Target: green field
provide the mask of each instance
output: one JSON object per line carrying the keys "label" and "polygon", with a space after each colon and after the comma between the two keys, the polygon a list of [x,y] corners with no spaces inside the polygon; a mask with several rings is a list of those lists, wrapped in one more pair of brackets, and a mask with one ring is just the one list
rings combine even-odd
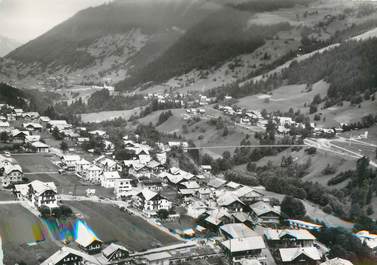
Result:
{"label": "green field", "polygon": [[118,241],[131,250],[141,251],[141,250],[155,247],[157,244],[166,245],[179,242],[177,239],[151,225],[140,217],[130,215],[119,210],[118,208],[111,205],[98,204],[93,202],[83,201],[68,201],[64,203],[70,206],[84,217],[86,221],[100,239],[106,242],[114,241]]}
{"label": "green field", "polygon": [[[19,205],[0,205],[0,233],[2,240],[4,256],[4,264],[14,264],[23,261],[30,265],[39,263],[47,258],[60,248],[50,239],[47,233],[40,233],[44,230],[44,226],[38,218],[37,218],[26,209]],[[28,243],[37,243],[32,246],[28,246]],[[36,242],[38,240],[42,240],[44,241]]]}

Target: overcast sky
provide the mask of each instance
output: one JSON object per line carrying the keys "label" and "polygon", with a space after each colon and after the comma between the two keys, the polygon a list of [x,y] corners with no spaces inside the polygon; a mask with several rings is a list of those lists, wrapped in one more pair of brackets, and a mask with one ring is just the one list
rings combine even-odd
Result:
{"label": "overcast sky", "polygon": [[110,1],[108,0],[0,0],[0,35],[11,38],[23,43],[35,38],[73,15],[78,11],[86,8],[90,6],[94,6]]}

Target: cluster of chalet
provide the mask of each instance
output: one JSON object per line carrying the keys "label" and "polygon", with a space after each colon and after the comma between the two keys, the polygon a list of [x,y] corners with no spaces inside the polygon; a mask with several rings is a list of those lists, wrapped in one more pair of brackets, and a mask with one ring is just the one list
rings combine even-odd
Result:
{"label": "cluster of chalet", "polygon": [[212,103],[216,101],[216,99],[215,98],[211,98],[196,92],[189,92],[185,94],[181,93],[150,93],[144,97],[147,100],[158,100],[156,101],[160,104],[174,103],[173,104],[181,106],[183,108],[193,108],[207,105]]}
{"label": "cluster of chalet", "polygon": [[4,104],[0,104],[0,132],[5,132],[7,135],[8,141],[21,144],[28,144],[29,147],[36,152],[49,152],[49,146],[42,142],[40,135],[43,129],[43,121],[49,117],[40,116],[38,112],[25,112],[21,109],[15,108],[12,106]]}
{"label": "cluster of chalet", "polygon": [[16,184],[22,182],[23,175],[23,171],[21,167],[17,162],[17,161],[12,158],[3,156],[4,155],[0,155],[0,179],[2,187],[6,188]]}

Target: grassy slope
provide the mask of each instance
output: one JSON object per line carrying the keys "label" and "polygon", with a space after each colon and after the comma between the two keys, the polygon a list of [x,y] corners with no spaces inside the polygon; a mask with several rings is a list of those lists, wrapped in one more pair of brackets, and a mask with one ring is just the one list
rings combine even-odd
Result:
{"label": "grassy slope", "polygon": [[74,209],[82,214],[89,225],[100,239],[106,242],[113,241],[118,241],[125,245],[128,249],[133,250],[140,251],[143,249],[152,248],[157,243],[164,245],[175,243],[177,243],[178,240],[154,227],[139,217],[129,215],[110,205],[101,205],[91,202],[68,202],[66,203],[74,208]]}
{"label": "grassy slope", "polygon": [[4,255],[4,264],[14,264],[21,261],[27,262],[27,264],[40,264],[40,262],[44,260],[54,253],[59,248],[50,239],[47,234],[46,239],[47,240],[39,242],[36,246],[27,246],[26,243],[34,243],[37,239],[33,233],[33,231],[44,229],[42,223],[32,214],[21,206],[19,205],[0,205],[0,233],[2,240]]}

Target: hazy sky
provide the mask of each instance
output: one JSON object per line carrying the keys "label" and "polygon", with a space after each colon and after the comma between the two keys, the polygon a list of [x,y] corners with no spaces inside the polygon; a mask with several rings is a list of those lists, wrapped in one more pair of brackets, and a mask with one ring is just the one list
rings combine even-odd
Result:
{"label": "hazy sky", "polygon": [[22,42],[26,42],[40,35],[59,23],[74,15],[78,11],[90,6],[94,6],[110,1],[108,0],[0,0],[0,35]]}

